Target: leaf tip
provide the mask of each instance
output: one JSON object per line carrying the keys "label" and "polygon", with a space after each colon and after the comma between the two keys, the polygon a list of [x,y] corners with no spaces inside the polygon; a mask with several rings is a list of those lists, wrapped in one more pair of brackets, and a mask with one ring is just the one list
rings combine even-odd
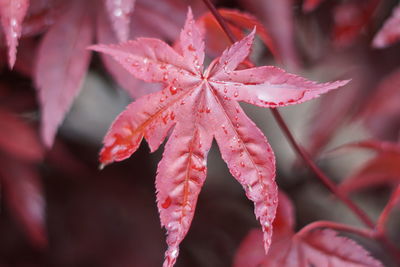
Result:
{"label": "leaf tip", "polygon": [[104,163],[100,163],[98,167],[99,172],[100,171],[104,169],[107,165]]}
{"label": "leaf tip", "polygon": [[174,246],[170,246],[172,247],[169,247],[165,254],[165,258],[164,262],[163,267],[172,267],[176,262],[177,258],[179,254],[179,248]]}

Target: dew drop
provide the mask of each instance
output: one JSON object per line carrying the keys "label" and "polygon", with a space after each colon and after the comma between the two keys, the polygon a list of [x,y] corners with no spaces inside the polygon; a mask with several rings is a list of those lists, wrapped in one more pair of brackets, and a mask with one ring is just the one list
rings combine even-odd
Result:
{"label": "dew drop", "polygon": [[207,112],[205,113],[210,113],[211,111],[211,110],[208,106],[205,111]]}
{"label": "dew drop", "polygon": [[165,98],[164,100],[164,97],[161,97],[160,100],[161,103],[164,102]]}
{"label": "dew drop", "polygon": [[146,64],[148,63],[148,58],[145,57],[143,60],[143,63]]}
{"label": "dew drop", "polygon": [[168,120],[168,115],[166,115],[162,117],[163,123],[166,124],[167,124]]}
{"label": "dew drop", "polygon": [[242,161],[241,160],[240,165],[241,167],[245,167],[245,163]]}
{"label": "dew drop", "polygon": [[200,172],[204,172],[205,170],[205,166],[200,166],[192,165],[192,169],[193,169]]}
{"label": "dew drop", "polygon": [[116,10],[115,8],[113,15],[114,13],[114,16],[118,17],[122,16],[123,11],[122,10],[121,8],[117,8]]}
{"label": "dew drop", "polygon": [[175,249],[171,251],[171,256],[172,258],[176,258],[178,255],[178,251],[179,250]]}
{"label": "dew drop", "polygon": [[227,93],[228,91],[226,87],[225,87],[223,91],[225,92],[223,93]]}
{"label": "dew drop", "polygon": [[192,32],[190,31],[191,30],[187,31],[187,35],[189,36],[192,36]]}
{"label": "dew drop", "polygon": [[163,77],[163,81],[167,81],[168,79],[168,74],[166,73],[164,73]]}
{"label": "dew drop", "polygon": [[234,92],[234,97],[238,97],[239,95],[237,91]]}
{"label": "dew drop", "polygon": [[173,96],[174,95],[177,93],[177,88],[173,86],[171,86],[170,88],[170,92]]}
{"label": "dew drop", "polygon": [[167,197],[161,205],[162,208],[167,209],[169,206],[170,208],[170,206],[172,202],[171,198],[168,196]]}
{"label": "dew drop", "polygon": [[180,103],[180,105],[184,105],[185,103],[185,101],[183,99]]}
{"label": "dew drop", "polygon": [[222,125],[222,128],[225,134],[228,134],[228,132],[225,126],[226,125]]}
{"label": "dew drop", "polygon": [[253,192],[253,190],[250,184],[248,184],[247,187],[250,192]]}
{"label": "dew drop", "polygon": [[17,25],[17,20],[15,19],[11,19],[11,23],[10,21],[12,27],[16,27]]}

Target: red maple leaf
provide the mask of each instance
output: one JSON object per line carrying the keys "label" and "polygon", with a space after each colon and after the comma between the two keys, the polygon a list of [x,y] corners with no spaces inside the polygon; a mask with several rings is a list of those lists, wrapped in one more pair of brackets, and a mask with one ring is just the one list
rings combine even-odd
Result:
{"label": "red maple leaf", "polygon": [[[329,229],[315,229],[314,226],[321,225],[317,222],[306,226],[296,233],[293,231],[294,225],[294,213],[292,203],[286,195],[280,192],[279,197],[279,205],[276,216],[280,220],[275,220],[273,226],[279,230],[274,232],[272,244],[267,256],[262,249],[262,233],[260,229],[254,229],[250,231],[237,250],[233,266],[238,267],[283,267],[326,266],[336,267],[349,266],[355,267],[378,266],[383,266],[380,262],[370,256],[368,252],[362,247],[352,240],[347,238],[338,236],[336,231]],[[324,222],[327,225],[341,225],[336,223]]]}
{"label": "red maple leaf", "polygon": [[111,55],[137,78],[150,82],[162,82],[165,86],[163,90],[143,97],[129,105],[125,111],[120,114],[105,137],[100,159],[103,164],[124,160],[134,153],[144,137],[147,141],[152,151],[156,150],[169,133],[170,135],[156,176],[157,201],[162,224],[167,230],[167,242],[169,246],[166,255],[165,266],[172,266],[176,260],[180,243],[186,235],[191,223],[199,194],[206,177],[206,158],[213,139],[217,141],[222,157],[227,164],[231,173],[243,187],[248,198],[254,202],[256,216],[263,227],[265,249],[268,250],[271,241],[273,221],[277,204],[277,190],[275,182],[275,160],[273,152],[264,135],[245,114],[237,101],[241,101],[264,107],[275,107],[304,102],[330,90],[343,86],[347,81],[319,84],[291,74],[273,66],[265,66],[239,70],[235,70],[240,63],[247,58],[252,45],[255,31],[223,52],[221,56],[210,63],[207,69],[203,70],[204,51],[203,32],[195,23],[190,10],[178,44],[175,49],[158,39],[142,38],[117,45],[95,45],[92,49]]}

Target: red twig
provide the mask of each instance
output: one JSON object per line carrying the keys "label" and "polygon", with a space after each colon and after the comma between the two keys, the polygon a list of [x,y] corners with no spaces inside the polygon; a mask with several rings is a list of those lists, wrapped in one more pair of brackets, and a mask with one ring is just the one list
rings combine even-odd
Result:
{"label": "red twig", "polygon": [[361,229],[347,225],[335,222],[329,221],[318,221],[311,223],[304,227],[299,231],[298,231],[297,235],[302,235],[316,228],[328,228],[333,229],[339,231],[352,233],[369,239],[374,239],[374,232],[370,229]]}
{"label": "red twig", "polygon": [[377,225],[376,228],[378,233],[380,232],[384,232],[384,229],[389,216],[389,215],[393,209],[400,201],[400,184],[393,192],[389,200],[384,209],[380,215],[377,221]]}
{"label": "red twig", "polygon": [[322,171],[312,160],[302,147],[298,144],[293,136],[284,120],[280,114],[277,109],[270,109],[275,119],[288,140],[292,147],[297,153],[304,162],[312,171],[321,182],[337,197],[352,210],[363,223],[370,228],[374,229],[375,225],[366,214],[345,195],[339,191],[337,187]]}

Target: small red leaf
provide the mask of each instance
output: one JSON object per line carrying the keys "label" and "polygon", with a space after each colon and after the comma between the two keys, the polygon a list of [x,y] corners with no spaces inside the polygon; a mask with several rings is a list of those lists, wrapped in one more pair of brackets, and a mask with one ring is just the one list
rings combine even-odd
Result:
{"label": "small red leaf", "polygon": [[9,51],[8,55],[9,57],[9,64],[11,68],[13,67],[16,59],[17,48],[18,44],[18,40],[21,36],[22,27],[22,23],[26,14],[29,4],[29,0],[0,0],[0,12],[1,22],[6,38]]}

